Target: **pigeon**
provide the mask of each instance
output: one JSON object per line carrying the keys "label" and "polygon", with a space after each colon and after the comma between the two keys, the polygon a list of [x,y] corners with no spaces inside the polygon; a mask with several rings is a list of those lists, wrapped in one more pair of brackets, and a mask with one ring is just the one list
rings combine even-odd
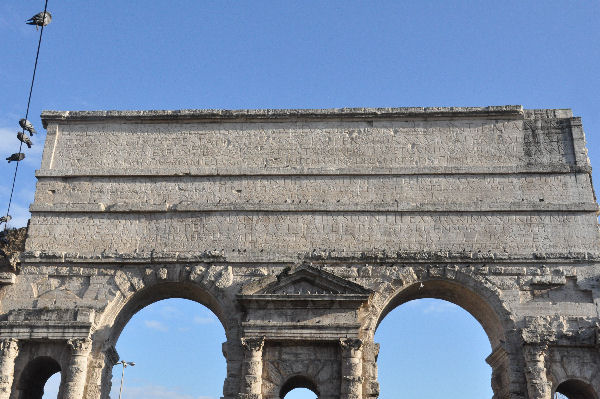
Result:
{"label": "pigeon", "polygon": [[46,26],[51,22],[52,18],[50,12],[46,11],[45,14],[41,12],[35,15],[26,21],[26,24],[32,25],[36,25],[36,30],[37,30],[39,26]]}
{"label": "pigeon", "polygon": [[9,215],[4,216],[0,217],[0,223],[7,223],[13,218]]}
{"label": "pigeon", "polygon": [[18,132],[17,134],[17,138],[23,143],[27,145],[28,149],[32,147],[32,143],[30,139],[23,133],[25,132]]}
{"label": "pigeon", "polygon": [[19,120],[19,124],[22,128],[30,133],[30,136],[34,136],[32,135],[36,133],[36,131],[31,122],[24,118]]}
{"label": "pigeon", "polygon": [[25,154],[23,153],[15,153],[5,159],[8,161],[9,164],[11,161],[15,161],[18,162],[24,159],[25,158]]}

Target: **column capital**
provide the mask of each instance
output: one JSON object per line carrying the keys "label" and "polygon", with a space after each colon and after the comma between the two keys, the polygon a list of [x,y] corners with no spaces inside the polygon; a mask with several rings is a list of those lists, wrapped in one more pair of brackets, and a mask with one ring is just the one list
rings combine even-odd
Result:
{"label": "column capital", "polygon": [[343,349],[355,350],[359,350],[362,348],[363,342],[361,339],[353,338],[341,338],[340,340],[340,344]]}
{"label": "column capital", "polygon": [[523,349],[524,355],[528,361],[543,361],[545,356],[548,352],[548,343],[542,342],[537,343],[527,343],[523,345]]}
{"label": "column capital", "polygon": [[87,354],[91,351],[92,345],[92,340],[88,338],[80,338],[76,339],[71,339],[66,342],[71,349],[71,350],[74,355],[81,354]]}
{"label": "column capital", "polygon": [[253,351],[257,352],[262,350],[265,341],[265,337],[252,337],[248,338],[244,337],[241,340],[242,345],[246,351]]}

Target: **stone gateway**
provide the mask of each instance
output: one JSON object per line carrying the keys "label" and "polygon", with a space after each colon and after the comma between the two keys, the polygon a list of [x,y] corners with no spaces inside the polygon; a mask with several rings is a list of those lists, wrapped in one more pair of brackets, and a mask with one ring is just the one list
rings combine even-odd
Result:
{"label": "stone gateway", "polygon": [[222,323],[227,339],[222,346],[228,369],[222,393],[225,399],[279,399],[296,387],[308,387],[322,399],[373,399],[378,397],[376,328],[387,313],[403,303],[418,298],[442,298],[463,307],[481,323],[494,350],[486,360],[492,368],[494,399],[548,399],[557,391],[572,399],[600,399],[600,246],[596,205],[581,120],[565,109],[524,110],[520,105],[477,108],[399,108],[308,110],[207,110],[157,111],[43,112],[42,118],[47,134],[24,252],[0,273],[0,399],[39,399],[48,376],[61,370],[61,399],[106,399],[109,395],[113,366],[119,358],[114,347],[122,329],[138,310],[161,299],[176,297],[197,301],[212,310]]}

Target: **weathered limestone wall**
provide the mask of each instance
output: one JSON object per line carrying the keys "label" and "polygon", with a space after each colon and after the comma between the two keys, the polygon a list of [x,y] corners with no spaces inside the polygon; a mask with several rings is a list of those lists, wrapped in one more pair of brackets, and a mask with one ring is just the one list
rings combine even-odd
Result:
{"label": "weathered limestone wall", "polygon": [[184,297],[207,305],[221,320],[228,340],[222,345],[228,368],[223,392],[224,398],[275,399],[297,386],[309,387],[323,398],[374,398],[378,396],[376,327],[389,311],[409,300],[426,297],[448,299],[477,317],[490,338],[493,398],[548,399],[554,391],[600,397],[600,354],[598,350],[600,253],[596,203],[581,121],[568,110],[524,110],[519,106],[475,108],[428,108],[314,110],[45,112],[42,117],[48,131],[26,245],[18,270],[0,289],[0,339],[8,340],[0,348],[1,389],[19,399],[24,382],[33,378],[27,367],[41,357],[55,360],[45,367],[60,367],[64,374],[62,388],[65,398],[107,398],[118,335],[131,316],[143,306],[167,297]]}

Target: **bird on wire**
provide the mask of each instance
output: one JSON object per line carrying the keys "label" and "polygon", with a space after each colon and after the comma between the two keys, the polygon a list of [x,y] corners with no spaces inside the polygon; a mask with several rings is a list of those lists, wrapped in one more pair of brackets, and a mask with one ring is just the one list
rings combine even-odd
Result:
{"label": "bird on wire", "polygon": [[25,130],[29,132],[30,136],[32,136],[36,133],[37,133],[31,122],[24,118],[19,120],[19,125]]}
{"label": "bird on wire", "polygon": [[32,143],[30,139],[23,133],[25,132],[18,132],[17,134],[17,138],[23,143],[27,145],[28,148],[31,148],[33,144]]}
{"label": "bird on wire", "polygon": [[25,154],[23,153],[15,153],[5,159],[9,162],[7,163],[14,161],[18,162],[23,160],[25,158]]}
{"label": "bird on wire", "polygon": [[44,13],[43,11],[35,15],[26,21],[26,24],[33,25],[37,26],[36,27],[36,31],[40,26],[46,26],[51,22],[52,18],[51,13],[47,11]]}
{"label": "bird on wire", "polygon": [[9,215],[4,216],[0,217],[0,224],[3,223],[7,223],[13,218]]}

